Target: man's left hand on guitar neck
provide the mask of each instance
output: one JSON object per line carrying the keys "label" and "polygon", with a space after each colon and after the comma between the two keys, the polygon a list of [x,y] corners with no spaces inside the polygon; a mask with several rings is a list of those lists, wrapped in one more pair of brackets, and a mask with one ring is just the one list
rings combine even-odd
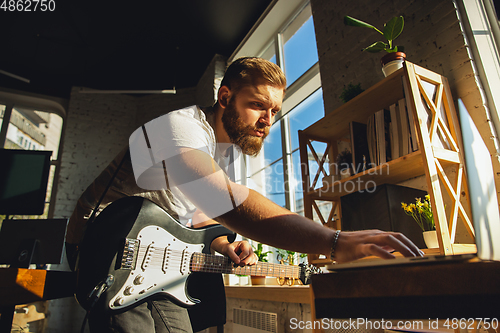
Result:
{"label": "man's left hand on guitar neck", "polygon": [[[228,257],[236,264],[240,266],[251,265],[255,265],[258,261],[258,257],[254,252],[252,246],[246,241],[239,241],[229,242],[226,236],[220,236],[212,241],[211,246],[212,250]],[[209,225],[218,224],[218,222],[208,218],[204,213],[197,209],[192,219],[192,228],[200,228]]]}
{"label": "man's left hand on guitar neck", "polygon": [[258,256],[254,253],[250,244],[246,241],[236,241],[232,243],[228,241],[226,236],[222,236],[215,239],[212,243],[211,247],[216,251],[224,255],[229,257],[234,263],[240,266],[251,265],[255,265],[258,261]]}

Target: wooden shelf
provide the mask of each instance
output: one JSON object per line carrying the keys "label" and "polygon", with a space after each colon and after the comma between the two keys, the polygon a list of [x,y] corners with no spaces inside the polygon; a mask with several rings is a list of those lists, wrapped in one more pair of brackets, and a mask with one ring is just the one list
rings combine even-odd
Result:
{"label": "wooden shelf", "polygon": [[[446,254],[461,253],[462,247],[454,245],[456,225],[460,217],[470,235],[473,236],[471,220],[460,200],[463,196],[468,197],[463,160],[460,150],[460,137],[458,121],[447,79],[445,77],[409,62],[405,62],[404,67],[379,82],[345,104],[330,112],[326,116],[299,133],[299,138],[302,178],[304,186],[304,216],[313,219],[315,212],[323,224],[337,227],[342,225],[341,203],[340,198],[348,194],[386,184],[399,184],[406,180],[424,175],[426,182],[437,230],[440,236],[439,253]],[[368,119],[380,110],[388,108],[403,98],[414,121],[419,150],[340,181],[330,182],[326,178],[322,184],[318,184],[319,173],[330,174],[338,152],[337,143],[348,135],[351,122],[367,123]],[[444,209],[443,194],[447,195],[452,202],[453,212],[449,217]],[[313,141],[326,142],[325,152],[329,157],[317,153],[313,145]],[[316,203],[321,200],[334,202],[328,212],[320,209]],[[311,155],[315,160],[319,171],[311,172]],[[324,264],[321,260],[316,263],[317,255],[311,254],[309,260],[319,265]],[[452,180],[458,174],[460,179]]]}
{"label": "wooden shelf", "polygon": [[404,94],[402,80],[404,76],[404,70],[400,69],[354,98],[328,114],[319,121],[306,128],[303,132],[307,135],[319,140],[330,141],[338,140],[348,133],[349,127],[349,123],[353,121],[357,122],[366,123],[369,116],[382,109],[386,108],[390,105],[394,104],[400,99],[404,98]]}
{"label": "wooden shelf", "polygon": [[423,163],[420,150],[391,161],[342,180],[331,183],[313,191],[305,193],[315,199],[323,199],[335,200],[345,195],[377,185],[388,184],[396,184],[410,178],[419,176],[424,174]]}

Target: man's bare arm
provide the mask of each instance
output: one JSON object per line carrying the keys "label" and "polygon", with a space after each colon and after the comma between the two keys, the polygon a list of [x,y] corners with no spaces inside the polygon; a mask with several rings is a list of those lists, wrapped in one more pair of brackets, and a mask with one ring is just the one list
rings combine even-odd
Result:
{"label": "man's bare arm", "polygon": [[[335,235],[335,231],[302,216],[293,213],[277,205],[258,193],[243,186],[229,181],[224,173],[214,162],[208,154],[194,149],[181,148],[176,158],[171,158],[166,161],[169,172],[169,180],[174,184],[200,209],[208,216],[232,230],[248,238],[276,247],[304,253],[319,253],[329,256]],[[384,258],[393,258],[391,251],[396,250],[407,256],[420,256],[421,252],[414,244],[403,235],[399,233],[372,230],[356,232],[342,232],[337,242],[336,249],[336,260],[340,262],[350,261],[370,255],[374,255]]]}

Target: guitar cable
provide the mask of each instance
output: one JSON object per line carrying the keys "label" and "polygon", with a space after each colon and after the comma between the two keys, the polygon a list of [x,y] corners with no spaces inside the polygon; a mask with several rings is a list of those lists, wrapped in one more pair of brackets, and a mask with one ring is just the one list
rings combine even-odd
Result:
{"label": "guitar cable", "polygon": [[87,299],[91,301],[89,309],[86,312],[86,314],[82,323],[81,330],[79,332],[84,333],[85,328],[86,324],[87,321],[91,311],[98,301],[102,295],[114,282],[114,276],[109,274],[105,280],[100,282],[89,294],[88,298]]}
{"label": "guitar cable", "polygon": [[[92,297],[98,288],[99,289],[86,313],[81,326],[80,333],[84,333],[86,324],[87,323],[90,312],[101,296],[103,292],[104,292],[112,285],[114,281],[114,277],[109,274],[105,281],[101,281],[92,291],[89,295],[88,298]],[[89,225],[93,223],[100,205],[122,166],[127,156],[130,156],[130,149],[128,148],[125,152],[122,158],[113,174],[108,183],[105,189],[93,210],[91,215],[86,224]],[[77,255],[75,270],[78,266],[79,256],[79,252]]]}

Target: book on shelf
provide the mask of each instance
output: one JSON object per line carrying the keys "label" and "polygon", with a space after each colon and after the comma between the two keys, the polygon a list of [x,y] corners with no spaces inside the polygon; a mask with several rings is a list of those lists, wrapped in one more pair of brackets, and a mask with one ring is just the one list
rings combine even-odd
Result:
{"label": "book on shelf", "polygon": [[377,160],[377,165],[384,164],[386,161],[386,152],[385,137],[384,114],[384,110],[380,110],[375,113],[375,127],[376,137],[377,155],[378,153]]}
{"label": "book on shelf", "polygon": [[391,138],[390,111],[386,109],[383,109],[370,116],[367,122],[367,137],[370,160],[370,166],[376,166],[387,162],[391,160],[392,153],[391,150]]}
{"label": "book on shelf", "polygon": [[383,164],[391,160],[391,153],[390,130],[390,121],[391,123],[390,111],[386,109],[379,110],[375,114],[376,122],[377,144],[378,160],[379,164]]}
{"label": "book on shelf", "polygon": [[368,133],[367,129],[367,125],[359,122],[352,122],[349,124],[350,128],[351,146],[352,162],[353,170],[354,174],[361,172],[369,168],[370,162],[371,160],[369,151],[367,135]]}
{"label": "book on shelf", "polygon": [[404,98],[398,101],[398,106],[400,121],[398,124],[401,132],[401,139],[400,144],[401,142],[400,156],[407,155],[410,151],[410,132],[409,127],[408,114],[406,110],[406,103]]}
{"label": "book on shelf", "polygon": [[398,110],[396,108],[396,104],[393,104],[389,107],[391,120],[390,125],[390,129],[391,155],[393,159],[395,159],[401,156],[400,147],[400,142],[402,138],[400,134],[399,128],[400,118]]}
{"label": "book on shelf", "polygon": [[372,167],[378,165],[378,156],[376,143],[375,124],[375,118],[373,115],[368,118],[367,123],[367,140],[368,148],[369,152],[370,162],[369,166]]}
{"label": "book on shelf", "polygon": [[[418,145],[418,141],[416,129],[416,125],[414,116],[415,112],[414,111],[411,103],[407,104],[405,103],[406,110],[408,118],[410,135],[410,140],[409,144],[410,146],[409,151],[411,152],[416,151],[419,149]],[[409,96],[409,90],[408,83],[403,78],[403,85],[405,96]],[[403,102],[406,102],[406,99],[402,99]],[[424,100],[424,105],[426,105],[425,101]]]}
{"label": "book on shelf", "polygon": [[[376,112],[368,118],[366,128],[366,134],[368,153],[370,160],[371,166],[376,166],[406,155],[419,149],[415,123],[412,110],[407,107],[406,99],[402,98],[398,102],[391,105],[386,109],[380,110]],[[353,130],[350,137],[354,138]]]}

